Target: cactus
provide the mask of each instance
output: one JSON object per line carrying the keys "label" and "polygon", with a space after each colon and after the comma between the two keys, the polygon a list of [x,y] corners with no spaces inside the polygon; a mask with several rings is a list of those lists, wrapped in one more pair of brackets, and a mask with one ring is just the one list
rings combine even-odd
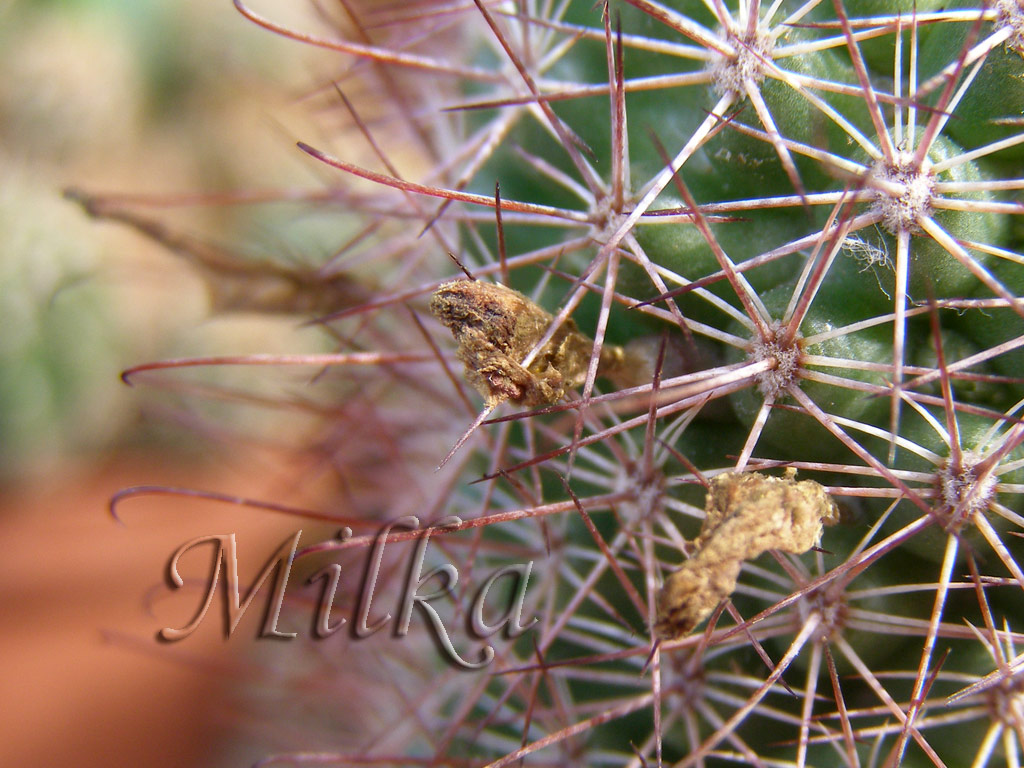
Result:
{"label": "cactus", "polygon": [[[336,764],[551,765],[1017,765],[1024,742],[1022,553],[1024,470],[1024,265],[1020,167],[1024,100],[1024,2],[945,2],[628,0],[622,3],[425,3],[351,8],[316,32],[288,28],[237,0],[240,14],[271,32],[336,53],[341,66],[331,96],[361,140],[300,142],[325,186],[286,199],[338,215],[337,256],[311,267],[256,264],[161,226],[123,200],[81,196],[89,211],[141,229],[198,264],[224,307],[307,314],[332,336],[334,352],[289,361],[330,366],[312,385],[326,415],[320,450],[347,482],[346,507],[372,523],[415,513],[424,523],[459,517],[432,533],[468,580],[522,560],[532,562],[524,613],[540,622],[504,643],[477,631],[492,651],[457,651],[476,676],[446,666],[409,637],[383,669],[350,673],[369,692],[357,727],[334,734],[325,751],[289,757]],[[708,560],[705,495],[731,473],[761,473],[766,489],[781,469],[827,488],[840,513],[813,553],[789,554],[778,531],[764,548],[724,542],[741,574],[681,629],[665,619],[686,596],[660,587],[684,563]],[[504,342],[489,314],[464,307],[483,295],[508,302],[533,325]],[[371,425],[375,439],[339,449],[336,432]],[[745,504],[757,514],[789,497],[778,490]],[[380,95],[379,103],[347,96],[365,89]]]}

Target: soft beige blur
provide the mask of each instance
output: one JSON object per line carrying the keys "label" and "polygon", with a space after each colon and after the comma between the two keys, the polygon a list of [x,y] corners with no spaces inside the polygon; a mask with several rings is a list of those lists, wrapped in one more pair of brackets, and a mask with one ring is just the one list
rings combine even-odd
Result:
{"label": "soft beige blur", "polygon": [[[224,0],[154,0],[133,4],[99,1],[62,4],[0,3],[0,214],[4,246],[0,251],[0,365],[7,370],[2,389],[4,465],[0,478],[0,558],[2,701],[0,732],[5,764],[43,766],[214,765],[226,725],[220,702],[246,642],[223,643],[216,621],[194,642],[167,649],[152,640],[164,617],[145,612],[146,591],[161,584],[169,553],[192,536],[233,531],[260,560],[301,523],[240,507],[165,499],[137,500],[125,505],[126,527],[117,526],[105,509],[111,494],[128,485],[151,482],[312,503],[315,483],[302,494],[290,484],[288,458],[266,451],[194,449],[187,429],[163,443],[138,430],[154,393],[129,389],[117,379],[123,367],[175,355],[239,352],[298,352],[319,347],[317,336],[298,331],[296,319],[209,318],[206,290],[190,269],[153,243],[119,226],[91,221],[60,193],[68,185],[94,192],[179,193],[311,181],[293,139],[304,137],[303,104],[295,99],[329,68],[321,56],[252,27]],[[224,221],[220,211],[187,210],[188,221],[215,231]],[[177,66],[172,100],[154,89],[160,65]],[[308,4],[288,2],[276,10],[296,21]],[[273,413],[275,435],[286,437],[293,420]]]}

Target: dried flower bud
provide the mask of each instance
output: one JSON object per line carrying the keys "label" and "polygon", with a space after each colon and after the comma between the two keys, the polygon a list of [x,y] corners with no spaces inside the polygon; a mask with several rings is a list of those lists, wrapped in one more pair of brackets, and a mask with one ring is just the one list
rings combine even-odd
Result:
{"label": "dried flower bud", "polygon": [[[520,364],[543,337],[553,321],[553,316],[521,293],[501,285],[472,280],[459,280],[442,284],[431,298],[430,310],[452,333],[458,345],[457,357],[465,364],[467,380],[485,397],[488,407],[509,400],[529,407],[560,401],[568,389],[579,386],[585,381],[594,342],[579,331],[571,318],[564,321],[527,367]],[[605,344],[601,361],[617,359],[622,349]]]}
{"label": "dried flower bud", "polygon": [[756,557],[768,550],[779,550],[796,554],[804,553],[820,541],[823,524],[831,525],[839,520],[838,508],[823,486],[811,480],[795,481],[796,469],[788,468],[783,479],[756,473],[725,473],[712,478],[706,499],[706,515],[700,535],[695,542],[696,553],[667,579],[658,596],[656,634],[663,639],[674,639],[689,633],[711,613],[719,603],[734,591],[742,562]]}

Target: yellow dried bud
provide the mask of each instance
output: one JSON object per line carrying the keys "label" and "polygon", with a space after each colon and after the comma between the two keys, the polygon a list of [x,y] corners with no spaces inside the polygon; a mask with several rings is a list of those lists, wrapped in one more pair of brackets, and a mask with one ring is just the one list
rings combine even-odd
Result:
{"label": "yellow dried bud", "polygon": [[742,562],[772,549],[800,555],[819,543],[823,524],[830,525],[839,520],[838,508],[823,486],[811,480],[795,481],[796,469],[788,468],[783,479],[755,473],[724,473],[711,480],[706,499],[706,515],[700,535],[695,542],[696,553],[666,580],[658,596],[655,632],[663,639],[675,639],[690,632],[713,612],[716,606],[734,591]]}

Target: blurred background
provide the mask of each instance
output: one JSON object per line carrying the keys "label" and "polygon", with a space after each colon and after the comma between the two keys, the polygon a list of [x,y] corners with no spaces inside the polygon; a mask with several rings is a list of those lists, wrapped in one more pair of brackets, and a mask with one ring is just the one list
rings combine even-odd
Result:
{"label": "blurred background", "polygon": [[[309,163],[293,146],[296,138],[316,139],[306,98],[328,67],[316,52],[268,34],[241,18],[228,0],[0,0],[0,349],[0,564],[3,763],[10,765],[243,765],[266,754],[264,747],[239,743],[234,721],[223,713],[245,662],[236,643],[224,642],[219,614],[186,643],[163,647],[154,640],[157,629],[186,624],[198,603],[186,598],[169,607],[156,600],[171,552],[192,537],[233,532],[251,553],[253,572],[301,522],[232,505],[155,498],[131,499],[120,508],[121,526],[109,515],[108,502],[117,490],[146,482],[316,504],[316,487],[290,487],[289,457],[257,442],[195,438],[199,414],[142,386],[130,388],[118,380],[121,370],[141,362],[192,355],[321,349],[323,341],[292,317],[211,316],[208,288],[182,260],[126,227],[91,219],[62,192],[163,194],[254,189],[314,180]],[[268,220],[265,241],[247,244],[258,253],[322,251],[330,246],[317,237],[330,222],[298,222],[301,232],[281,232]],[[208,204],[156,211],[220,235],[239,229],[239,212]],[[274,6],[275,19],[301,24],[310,4],[292,1]],[[263,413],[256,430],[287,434],[295,416]],[[240,632],[253,638],[262,617],[247,615]]]}

